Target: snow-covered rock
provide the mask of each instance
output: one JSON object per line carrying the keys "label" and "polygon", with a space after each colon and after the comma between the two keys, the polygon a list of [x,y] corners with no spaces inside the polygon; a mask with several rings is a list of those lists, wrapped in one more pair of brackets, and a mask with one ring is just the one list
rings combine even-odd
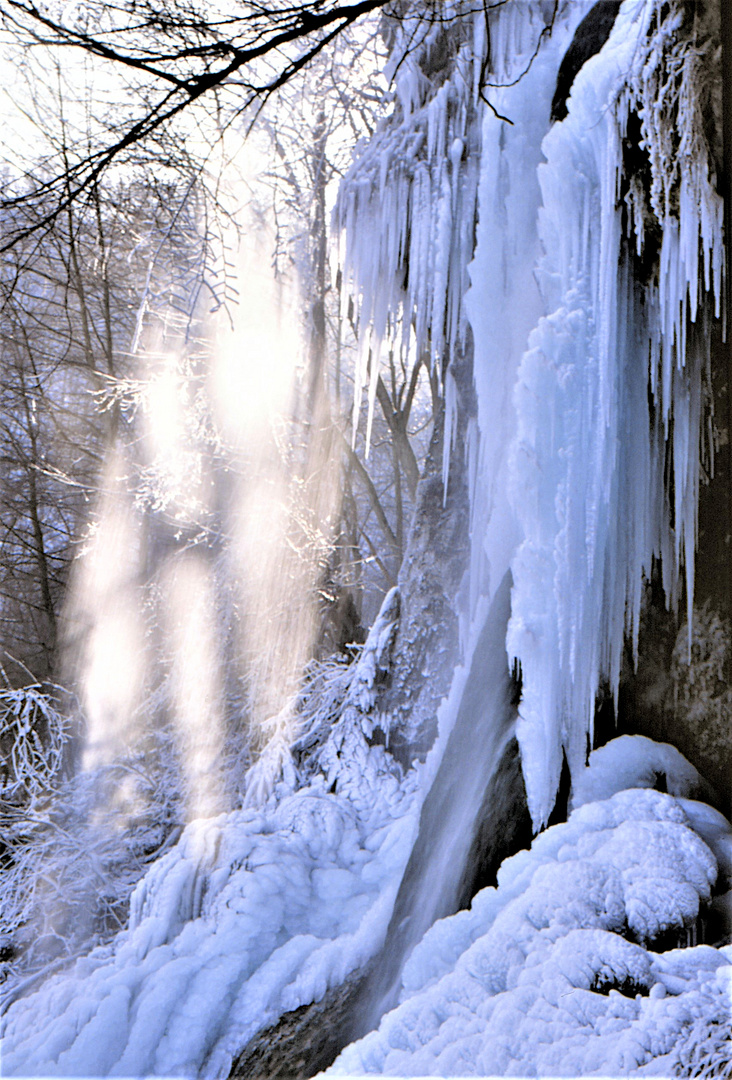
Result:
{"label": "snow-covered rock", "polygon": [[622,735],[590,753],[587,767],[573,778],[571,806],[577,808],[585,803],[607,799],[617,792],[631,788],[656,788],[676,796],[699,798],[708,786],[693,765],[671,744],[657,742],[641,735]]}
{"label": "snow-covered rock", "polygon": [[400,1005],[384,1017],[378,1029],[345,1049],[327,1075],[611,1075],[654,1071],[654,1063],[661,1060],[666,1074],[688,1046],[687,1033],[694,1026],[729,1024],[729,996],[732,985],[732,965],[725,951],[703,945],[659,954],[646,947],[658,939],[692,930],[701,907],[708,902],[719,872],[714,854],[695,830],[695,804],[658,791],[633,789],[578,807],[567,822],[538,835],[531,848],[504,862],[496,886],[477,894],[470,909],[434,924],[405,964]]}

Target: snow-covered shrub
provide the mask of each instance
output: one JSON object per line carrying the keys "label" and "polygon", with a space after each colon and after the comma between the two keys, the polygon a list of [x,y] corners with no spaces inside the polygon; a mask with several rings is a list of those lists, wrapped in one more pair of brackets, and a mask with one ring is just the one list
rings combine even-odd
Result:
{"label": "snow-covered shrub", "polygon": [[294,702],[287,702],[281,711],[275,716],[260,723],[261,737],[265,740],[262,750],[246,774],[245,805],[259,807],[264,805],[278,784],[283,784],[290,790],[294,790],[297,785],[298,777],[293,761],[291,744],[293,727],[292,718],[294,710]]}
{"label": "snow-covered shrub", "polygon": [[[351,663],[345,657],[333,656],[323,661],[314,660],[307,666],[303,683],[297,696],[263,725],[267,739],[263,751],[247,773],[245,803],[261,807],[280,784],[284,790],[294,790],[319,773],[326,773],[330,784],[369,754],[369,742],[389,739],[389,720],[378,709],[379,690],[388,677],[394,640],[399,618],[399,591],[394,587],[384,599],[381,609],[362,648],[354,648],[355,657]],[[377,727],[381,733],[374,738]],[[356,757],[350,762],[351,751]]]}
{"label": "snow-covered shrub", "polygon": [[700,1078],[704,1080],[721,1080],[732,1077],[732,1021],[728,1007],[720,1009],[716,1016],[700,1016],[690,1026],[674,1058],[674,1074],[681,1077]]}
{"label": "snow-covered shrub", "polygon": [[58,783],[71,737],[71,722],[59,707],[58,701],[36,683],[19,688],[6,687],[0,691],[0,941],[2,945],[1,978],[8,972],[8,962],[18,950],[18,931],[24,924],[30,904],[30,894],[39,882],[41,873],[36,863],[39,852],[36,841],[38,824],[47,809],[52,791]]}
{"label": "snow-covered shrub", "polygon": [[[130,893],[150,862],[180,833],[181,807],[170,773],[173,756],[167,744],[156,753],[139,748],[115,763],[66,777],[59,776],[59,754],[52,758],[53,770],[35,774],[32,796],[21,803],[2,802],[0,821],[2,852],[0,856],[0,932],[5,958],[1,974],[22,976],[78,954],[116,933],[125,924]],[[57,723],[67,738],[72,723],[59,715]]]}
{"label": "snow-covered shrub", "polygon": [[64,752],[71,738],[71,723],[58,706],[57,701],[36,683],[17,689],[8,687],[0,690],[0,798],[3,804],[15,805],[32,800],[44,792],[55,779],[63,764]]}
{"label": "snow-covered shrub", "polygon": [[351,666],[344,658],[332,657],[322,661],[313,661],[306,670],[304,684],[298,703],[299,734],[293,746],[293,754],[304,775],[308,775],[317,769],[317,751],[325,742],[333,726],[339,718],[353,674]]}

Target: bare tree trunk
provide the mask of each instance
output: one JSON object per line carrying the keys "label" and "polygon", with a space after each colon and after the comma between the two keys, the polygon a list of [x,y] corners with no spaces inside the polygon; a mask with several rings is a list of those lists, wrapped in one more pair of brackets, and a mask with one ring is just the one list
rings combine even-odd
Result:
{"label": "bare tree trunk", "polygon": [[469,558],[469,508],[466,461],[463,448],[473,383],[472,348],[465,356],[453,358],[453,370],[460,386],[461,406],[458,417],[458,443],[445,492],[442,468],[444,422],[444,403],[438,398],[429,453],[416,493],[416,504],[398,582],[401,596],[400,619],[393,655],[398,658],[391,675],[391,683],[380,701],[380,708],[393,716],[389,742],[392,754],[406,764],[427,752],[437,732],[437,707],[449,688],[459,655],[458,619],[456,600]]}
{"label": "bare tree trunk", "polygon": [[51,576],[44,532],[41,519],[37,477],[37,470],[41,462],[37,442],[36,426],[37,420],[32,413],[28,389],[21,369],[21,385],[24,411],[30,451],[25,467],[28,489],[28,512],[31,522],[33,541],[33,551],[44,624],[40,644],[46,659],[47,670],[43,675],[50,676],[54,665],[57,636],[57,619],[51,584]]}

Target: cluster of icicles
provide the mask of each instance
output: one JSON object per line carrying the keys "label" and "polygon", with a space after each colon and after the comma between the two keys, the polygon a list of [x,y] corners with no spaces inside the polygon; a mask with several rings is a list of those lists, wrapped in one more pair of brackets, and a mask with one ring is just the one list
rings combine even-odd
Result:
{"label": "cluster of icicles", "polygon": [[[530,808],[536,828],[549,818],[565,755],[574,774],[585,762],[600,685],[617,692],[625,635],[637,646],[643,584],[660,558],[668,603],[678,603],[684,581],[691,610],[701,454],[709,455],[704,422],[712,314],[720,318],[723,287],[722,209],[702,132],[701,108],[717,49],[708,8],[701,4],[690,28],[679,1],[625,0],[606,46],[586,63],[573,83],[566,119],[550,127],[549,115],[559,64],[588,6],[497,4],[486,36],[484,16],[465,15],[449,77],[426,84],[431,36],[444,31],[444,19],[409,52],[416,30],[405,21],[395,51],[402,120],[384,129],[357,162],[341,194],[340,218],[347,235],[346,264],[374,358],[386,338],[418,357],[429,349],[433,362],[450,358],[464,337],[467,309],[473,331],[478,409],[477,440],[468,440],[473,496],[473,592],[492,592],[509,564],[514,582],[507,650],[522,666],[523,690],[518,730]],[[640,123],[639,151],[650,161],[650,191],[635,175],[623,176],[623,146],[632,113]],[[649,284],[639,282],[633,259],[647,253],[652,233],[661,238]],[[445,379],[446,459],[455,428],[456,398]],[[479,83],[488,51],[492,64],[490,110],[481,105]],[[534,149],[526,150],[539,115],[543,125]],[[467,272],[472,280],[467,308],[464,301]],[[522,336],[515,330],[536,307]]]}
{"label": "cluster of icicles", "polygon": [[[525,684],[518,731],[532,816],[537,825],[547,822],[560,776],[563,749],[573,774],[584,764],[601,680],[617,693],[625,635],[637,650],[643,581],[651,575],[652,559],[660,557],[667,599],[677,603],[685,569],[687,602],[691,614],[705,378],[710,358],[709,302],[698,303],[700,277],[719,314],[722,285],[722,202],[710,181],[698,105],[703,45],[682,35],[681,4],[671,4],[662,19],[660,3],[625,2],[606,47],[586,64],[575,81],[566,121],[553,127],[542,144],[547,163],[539,169],[543,205],[538,226],[545,254],[538,268],[547,316],[539,321],[520,366],[516,394],[519,427],[515,458],[515,505],[524,536],[514,560],[514,612],[508,635],[509,650],[521,663]],[[651,159],[651,211],[663,231],[655,280],[645,287],[635,277],[623,228],[622,187],[622,140],[632,108],[641,122],[641,146]],[[658,178],[658,169],[667,167],[672,144],[681,149],[671,156],[678,174]],[[672,184],[676,206],[669,196],[657,197]],[[636,244],[645,242],[636,216]]]}
{"label": "cluster of icicles", "polygon": [[[480,75],[486,48],[486,26],[483,11],[458,19],[463,0],[446,0],[440,19],[428,20],[421,11],[407,13],[395,27],[396,39],[386,74],[396,86],[396,112],[365,146],[341,188],[336,215],[344,240],[344,287],[356,302],[360,332],[360,365],[354,414],[357,418],[362,385],[368,384],[372,409],[381,355],[393,349],[407,367],[425,358],[441,376],[443,361],[462,347],[466,324],[462,302],[467,288],[467,267],[473,252],[480,155]],[[444,50],[454,48],[454,55],[446,61]]]}

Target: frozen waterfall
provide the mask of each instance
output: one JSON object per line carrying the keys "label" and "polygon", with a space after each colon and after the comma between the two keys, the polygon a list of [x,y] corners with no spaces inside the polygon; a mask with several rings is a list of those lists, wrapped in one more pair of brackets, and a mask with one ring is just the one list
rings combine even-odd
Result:
{"label": "frozen waterfall", "polygon": [[[507,651],[521,666],[523,690],[517,729],[531,814],[537,827],[545,823],[552,808],[565,752],[573,775],[583,767],[591,741],[596,697],[603,682],[617,693],[625,634],[637,645],[642,588],[654,558],[661,560],[668,603],[678,602],[684,573],[688,608],[692,604],[704,385],[709,363],[708,319],[720,311],[722,292],[722,206],[700,136],[700,66],[713,47],[675,38],[683,16],[673,4],[664,16],[657,4],[626,0],[606,45],[583,66],[572,87],[566,120],[548,127],[558,62],[584,9],[573,5],[520,80],[490,98],[497,112],[512,118],[511,128],[487,111],[484,126],[478,240],[468,304],[474,334],[480,448],[474,483],[474,567],[486,563],[495,582],[510,564],[514,581]],[[509,83],[531,60],[530,24],[519,6],[500,15],[492,39],[492,55],[510,57],[496,83]],[[631,107],[639,112],[642,142],[651,155],[650,206],[622,167]],[[641,290],[634,276],[634,256],[644,251],[650,219],[661,225],[658,280]],[[662,108],[652,108],[650,98],[666,64],[681,74]],[[670,173],[659,171],[674,130],[683,146]]]}
{"label": "frozen waterfall", "polygon": [[[428,354],[445,399],[444,483],[464,454],[471,499],[470,565],[461,606],[463,661],[438,715],[439,734],[425,761],[403,770],[388,752],[388,722],[378,713],[378,681],[389,669],[399,593],[390,592],[358,660],[330,682],[316,763],[300,786],[277,783],[263,806],[190,823],[176,845],[152,866],[133,894],[129,927],[42,982],[7,988],[2,1026],[4,1075],[227,1076],[238,1053],[256,1033],[368,968],[385,948],[395,950],[369,1007],[376,1032],[347,1048],[333,1073],[443,1074],[635,1070],[672,1053],[678,1033],[710,1016],[720,1025],[729,992],[730,951],[706,946],[655,954],[645,947],[664,931],[688,932],[719,881],[732,885],[732,834],[720,815],[694,801],[696,777],[667,750],[626,744],[587,764],[598,692],[605,683],[616,693],[624,641],[637,643],[643,580],[660,559],[668,603],[693,600],[699,460],[703,452],[709,321],[723,315],[722,209],[701,135],[699,91],[715,42],[683,24],[680,2],[624,0],[608,40],[574,79],[565,119],[550,123],[559,65],[587,8],[583,3],[499,3],[462,16],[451,73],[428,98],[415,59],[431,47],[406,16],[392,59],[402,120],[364,151],[342,189],[337,215],[344,230],[345,285],[357,299],[363,383],[374,397],[380,353],[395,349],[406,369]],[[575,782],[575,811],[502,866],[497,887],[480,891],[470,911],[453,914],[478,815],[502,755],[516,734],[533,828],[543,830],[553,809],[565,755]],[[464,446],[457,441],[459,393],[450,365],[472,342],[476,407]],[[677,772],[673,794],[642,790],[658,760]],[[641,146],[649,156],[648,187],[624,171],[624,154]],[[633,790],[613,789],[609,759]],[[637,278],[644,259],[657,268],[641,289]],[[522,681],[517,707],[509,674],[514,663]],[[666,72],[675,73],[657,107]],[[381,723],[387,746],[372,737]]]}

